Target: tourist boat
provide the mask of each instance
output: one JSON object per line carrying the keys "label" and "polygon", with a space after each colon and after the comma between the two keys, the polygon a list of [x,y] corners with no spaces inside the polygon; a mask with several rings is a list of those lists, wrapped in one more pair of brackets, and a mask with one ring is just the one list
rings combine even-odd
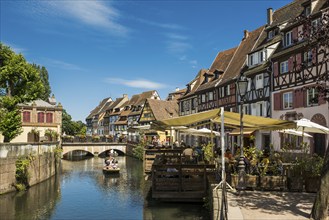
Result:
{"label": "tourist boat", "polygon": [[120,168],[118,167],[108,166],[104,166],[103,168],[103,172],[109,174],[118,174],[120,172]]}

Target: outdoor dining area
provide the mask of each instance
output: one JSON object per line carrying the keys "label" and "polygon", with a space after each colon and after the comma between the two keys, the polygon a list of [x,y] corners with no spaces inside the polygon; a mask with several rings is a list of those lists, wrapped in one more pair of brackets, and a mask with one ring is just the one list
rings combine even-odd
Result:
{"label": "outdoor dining area", "polygon": [[[232,189],[243,190],[282,190],[316,192],[319,185],[319,176],[323,163],[323,158],[318,155],[311,155],[308,144],[304,139],[313,137],[308,133],[320,133],[325,135],[329,134],[329,128],[317,124],[306,119],[291,121],[282,120],[246,115],[242,117],[239,113],[227,112],[221,108],[194,114],[154,122],[155,126],[170,130],[171,135],[173,130],[179,134],[186,133],[203,137],[208,141],[195,146],[190,146],[179,140],[170,142],[168,146],[161,148],[145,149],[144,164],[144,171],[152,176],[152,190],[154,198],[177,199],[200,198],[206,194],[210,184],[218,183],[224,180]],[[253,144],[253,135],[248,136],[250,145],[243,147],[244,140],[240,140],[240,145],[236,145],[234,149],[229,148],[225,139],[228,130],[240,129],[241,135],[244,129],[248,130],[267,130],[281,133],[283,137],[287,135],[299,137],[300,142],[297,150],[288,143],[283,145],[280,150],[270,148],[266,149],[260,149]],[[190,159],[182,152],[191,147]],[[200,128],[206,125],[210,125],[202,132]],[[211,129],[217,124],[216,132]],[[215,139],[221,140],[215,144]],[[246,139],[245,135],[239,137]]]}

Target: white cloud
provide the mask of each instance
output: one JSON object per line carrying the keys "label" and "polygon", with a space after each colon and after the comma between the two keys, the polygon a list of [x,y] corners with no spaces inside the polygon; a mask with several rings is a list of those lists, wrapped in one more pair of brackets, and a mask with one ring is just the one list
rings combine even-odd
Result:
{"label": "white cloud", "polygon": [[61,69],[70,70],[77,70],[82,71],[83,69],[78,66],[74,64],[68,63],[63,61],[52,59],[46,58],[47,63],[51,66],[53,66]]}
{"label": "white cloud", "polygon": [[95,27],[100,28],[104,28],[114,34],[121,35],[126,35],[129,29],[119,23],[118,20],[121,16],[119,11],[115,9],[112,5],[105,3],[109,3],[108,1],[104,2],[94,1],[45,1],[46,4],[56,11],[54,12],[49,12],[54,15],[66,17],[70,17],[82,23]]}
{"label": "white cloud", "polygon": [[151,21],[139,18],[136,18],[136,20],[140,22],[148,25],[162,28],[167,29],[171,29],[175,30],[180,29],[185,29],[181,26],[176,24],[172,24],[162,23]]}
{"label": "white cloud", "polygon": [[188,37],[186,36],[174,33],[168,33],[166,34],[168,38],[175,40],[182,40],[183,41],[188,39]]}
{"label": "white cloud", "polygon": [[147,80],[144,79],[128,80],[117,78],[107,78],[106,77],[105,82],[112,84],[115,84],[124,85],[128,87],[140,88],[145,89],[159,89],[167,87],[167,85],[160,83],[154,82]]}
{"label": "white cloud", "polygon": [[167,50],[172,53],[176,54],[180,54],[185,52],[189,49],[193,47],[189,44],[189,43],[177,41],[168,41],[167,44]]}

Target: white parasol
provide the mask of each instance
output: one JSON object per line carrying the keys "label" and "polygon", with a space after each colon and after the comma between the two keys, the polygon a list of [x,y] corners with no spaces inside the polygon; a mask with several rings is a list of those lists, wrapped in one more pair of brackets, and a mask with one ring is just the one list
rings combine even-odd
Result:
{"label": "white parasol", "polygon": [[304,133],[303,132],[291,129],[286,129],[278,131],[285,134],[297,135],[296,136],[312,137],[313,136],[307,133],[302,134]]}
{"label": "white parasol", "polygon": [[295,120],[297,126],[296,130],[302,132],[319,133],[325,134],[329,134],[329,128],[326,127],[313,122],[305,118],[303,118],[299,120]]}

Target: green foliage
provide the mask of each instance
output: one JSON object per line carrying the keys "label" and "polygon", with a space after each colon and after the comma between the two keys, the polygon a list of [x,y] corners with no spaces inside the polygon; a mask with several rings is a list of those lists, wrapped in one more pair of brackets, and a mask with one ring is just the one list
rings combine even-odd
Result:
{"label": "green foliage", "polygon": [[60,159],[61,157],[61,153],[62,155],[63,150],[60,146],[56,146],[56,148],[54,150],[55,157],[56,159]]}
{"label": "green foliage", "polygon": [[144,150],[145,145],[144,145],[141,143],[139,144],[135,147],[133,149],[133,155],[137,158],[141,160],[143,160]]}
{"label": "green foliage", "polygon": [[16,162],[16,175],[15,173],[16,178],[16,182],[15,186],[18,191],[25,190],[29,185],[28,181],[29,179],[28,167],[29,167],[31,163],[35,158],[33,155],[31,155],[24,157],[20,157]]}
{"label": "green foliage", "polygon": [[11,48],[0,43],[0,58],[2,62],[0,69],[0,89],[1,93],[0,100],[0,131],[4,137],[4,142],[9,142],[22,132],[21,125],[21,118],[19,110],[17,108],[17,104],[35,100],[41,97],[44,93],[44,86],[41,79],[40,74],[33,65],[29,64],[25,59],[22,54],[15,54],[11,49]]}
{"label": "green foliage", "polygon": [[86,126],[83,122],[79,121],[72,121],[72,117],[69,115],[65,109],[63,109],[62,119],[63,133],[64,131],[66,135],[73,135],[71,136],[80,135],[85,135],[87,127]]}
{"label": "green foliage", "polygon": [[4,45],[0,42],[0,55],[3,60],[1,61],[3,62],[0,71],[0,88],[4,88],[6,92],[6,96],[11,97],[15,99],[16,103],[22,103],[28,101],[34,100],[41,97],[44,92],[44,87],[41,80],[40,75],[36,69],[30,64],[26,61],[22,54],[15,54],[9,47]]}
{"label": "green foliage", "polygon": [[[0,113],[0,131],[4,137],[4,142],[9,142],[16,137],[21,133],[22,133],[21,120],[21,118],[20,111],[16,108],[9,111],[7,109],[3,108]],[[1,109],[1,104],[0,107]]]}
{"label": "green foliage", "polygon": [[39,65],[33,64],[33,66],[38,72],[40,76],[42,84],[43,84],[44,88],[44,92],[40,97],[42,100],[47,101],[50,96],[51,92],[51,88],[49,82],[49,77],[47,69],[44,66],[40,67]]}
{"label": "green foliage", "polygon": [[59,135],[57,132],[51,129],[46,129],[45,131],[45,135],[50,136],[52,139],[52,141],[58,140],[57,139]]}
{"label": "green foliage", "polygon": [[213,143],[210,143],[202,145],[202,149],[204,153],[204,159],[209,162],[211,162],[214,158],[213,152],[213,148],[214,144]]}

